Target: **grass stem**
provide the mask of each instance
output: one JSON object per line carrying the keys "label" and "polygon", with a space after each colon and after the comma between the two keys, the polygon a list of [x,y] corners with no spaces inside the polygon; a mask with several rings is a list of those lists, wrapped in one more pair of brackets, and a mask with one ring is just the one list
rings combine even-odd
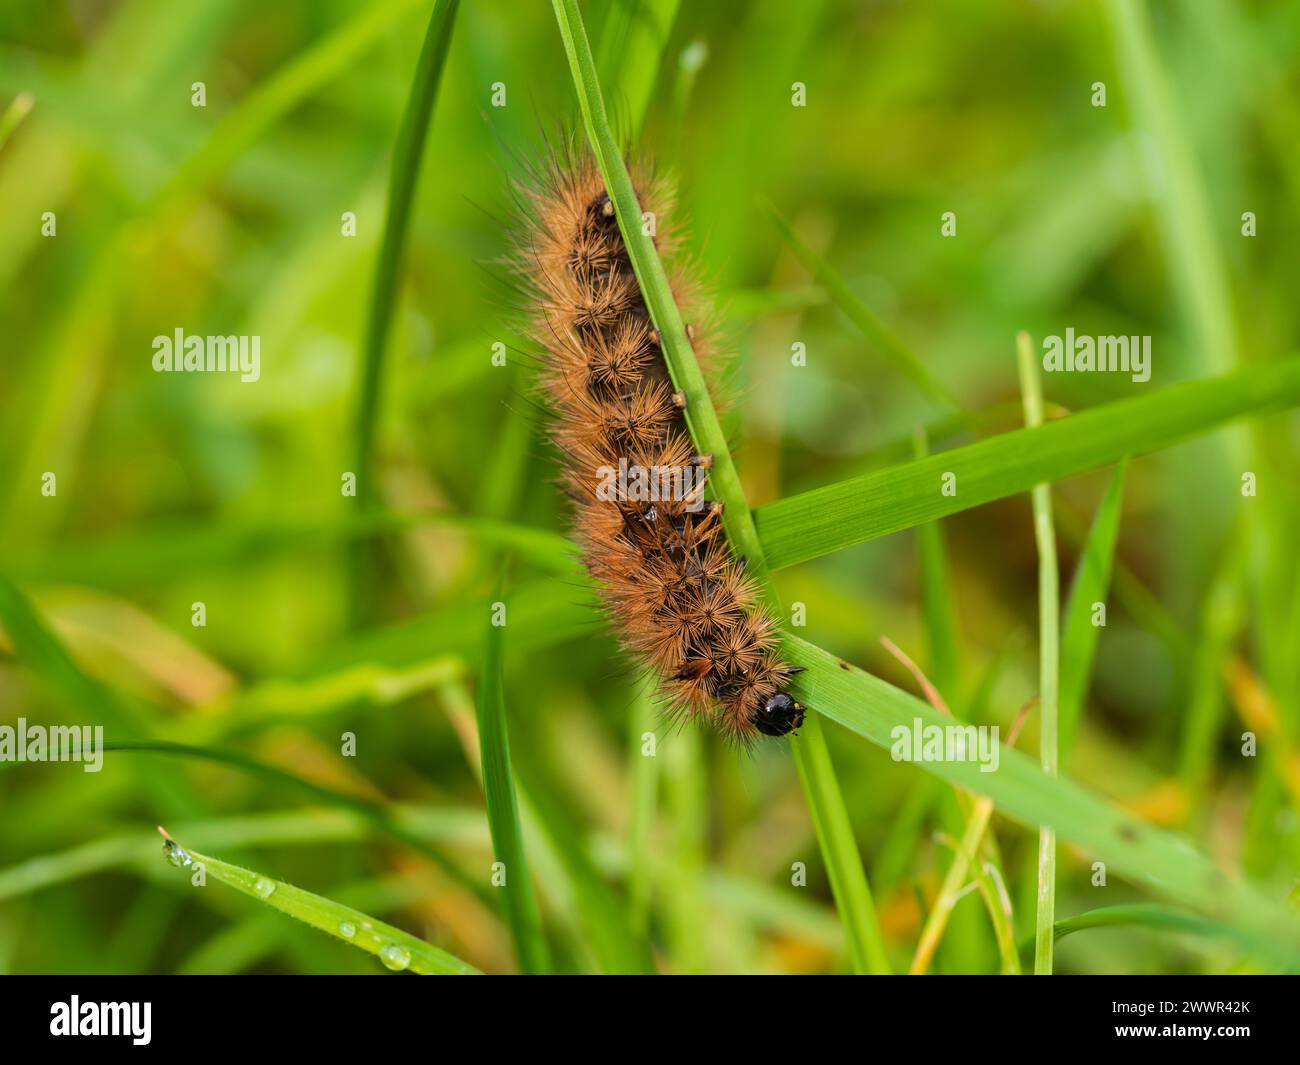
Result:
{"label": "grass stem", "polygon": [[[725,437],[670,288],[668,278],[650,237],[642,231],[640,207],[621,151],[608,120],[591,49],[576,0],[552,0],[557,21],[569,61],[586,130],[650,314],[661,335],[666,362],[675,387],[687,395],[686,420],[697,449],[713,455],[712,491],[725,504],[724,523],[733,548],[747,559],[748,569],[758,580],[772,606],[779,608],[769,579],[764,553]],[[876,913],[850,823],[820,724],[811,715],[792,748],[849,944],[849,953],[857,971],[883,972],[889,969]]]}
{"label": "grass stem", "polygon": [[[1058,770],[1059,632],[1059,580],[1051,502],[1050,485],[1043,483],[1033,486],[1032,497],[1035,536],[1039,557],[1040,707],[1040,764],[1045,775],[1055,777]],[[1038,887],[1036,917],[1035,975],[1047,975],[1052,973],[1056,892],[1056,834],[1052,827],[1042,824],[1039,831]],[[1026,425],[1030,428],[1041,426],[1043,419],[1042,387],[1031,337],[1022,331],[1017,338],[1017,352]]]}

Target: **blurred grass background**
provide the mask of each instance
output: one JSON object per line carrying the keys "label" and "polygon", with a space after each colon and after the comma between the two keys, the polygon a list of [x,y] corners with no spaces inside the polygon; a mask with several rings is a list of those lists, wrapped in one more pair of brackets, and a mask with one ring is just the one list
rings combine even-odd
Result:
{"label": "blurred grass background", "polygon": [[[401,832],[267,772],[146,753],[110,752],[99,775],[73,765],[0,768],[0,969],[16,972],[377,972],[373,960],[219,887],[196,893],[158,857],[157,821],[194,846],[383,917],[491,973],[516,968],[508,924],[487,882],[492,855],[478,774],[474,703],[489,602],[509,560],[504,695],[526,843],[553,967],[583,970],[631,966],[647,939],[661,971],[842,971],[846,950],[791,759],[780,743],[740,756],[703,732],[660,733],[656,759],[638,753],[655,717],[572,572],[558,537],[565,519],[501,268],[511,209],[508,184],[549,138],[577,129],[572,86],[549,5],[476,0],[461,5],[415,195],[377,422],[372,513],[339,491],[351,468],[363,342],[394,142],[431,4],[418,0],[19,2],[0,13],[0,101],[13,126],[0,149],[0,564],[120,710],[70,701],[0,645],[0,721],[103,722],[111,739],[156,738],[235,749],[342,797],[391,801]],[[936,449],[973,439],[867,343],[795,257],[761,202],[767,199],[990,433],[1020,424],[1014,333],[1151,334],[1152,382],[1115,375],[1047,375],[1047,403],[1070,410],[1289,353],[1294,345],[1300,10],[1258,2],[786,3],[610,3],[583,6],[615,113],[629,130],[647,101],[638,147],[678,175],[691,250],[717,287],[735,349],[730,427],[752,504],[911,457],[918,423]],[[1295,417],[1221,433],[1128,467],[1112,596],[1069,773],[1285,896],[1300,858],[1295,759],[1300,645]],[[776,574],[783,601],[807,605],[807,638],[907,688],[915,683],[878,642],[885,634],[920,662],[964,717],[1006,727],[1037,686],[1036,555],[1027,496],[944,520],[947,588],[926,613],[916,535],[904,533]],[[952,794],[913,768],[828,725],[835,761],[896,968],[905,966],[951,857]],[[1082,931],[1059,944],[1060,972],[1214,972],[1236,962],[1230,945],[1192,933],[1140,925]],[[153,336],[259,334],[260,381],[151,371]],[[960,901],[933,970],[997,972],[999,953],[977,894]],[[1061,845],[1057,918],[1144,899],[1118,880],[1095,888],[1088,857]],[[1033,934],[1035,836],[994,816],[1019,936]],[[1065,581],[1109,474],[1064,481],[1054,491]],[[674,15],[661,50],[636,36],[648,11]],[[1169,128],[1143,79],[1150,60],[1167,90]],[[934,645],[935,611],[952,616],[952,645]],[[1244,728],[1278,740],[1241,758]],[[1242,469],[1259,473],[1260,497],[1239,496]],[[940,237],[942,212],[957,213],[957,237]],[[1241,236],[1242,211],[1256,213],[1259,237]],[[807,107],[791,107],[791,83],[806,84]],[[1019,745],[1036,750],[1032,716]]]}

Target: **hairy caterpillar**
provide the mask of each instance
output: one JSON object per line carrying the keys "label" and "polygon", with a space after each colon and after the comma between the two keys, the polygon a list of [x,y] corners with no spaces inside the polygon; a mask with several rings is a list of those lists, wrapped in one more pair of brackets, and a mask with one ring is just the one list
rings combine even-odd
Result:
{"label": "hairy caterpillar", "polygon": [[[722,504],[702,500],[712,456],[694,454],[683,416],[684,396],[675,392],[606,189],[592,161],[552,158],[524,191],[525,228],[516,261],[530,288],[530,334],[547,352],[541,382],[556,416],[552,436],[566,462],[563,484],[576,503],[575,528],[587,569],[596,579],[623,646],[656,672],[668,714],[708,719],[728,738],[748,745],[761,734],[781,737],[801,725],[805,709],[783,690],[786,679],[800,670],[780,661],[775,620],[760,603],[757,587],[722,531]],[[656,221],[655,244],[671,265],[678,243],[664,224],[672,205],[663,183],[641,174],[635,180],[643,210]],[[673,287],[680,306],[690,305],[695,287],[678,267]],[[701,329],[687,328],[698,355],[707,346]]]}

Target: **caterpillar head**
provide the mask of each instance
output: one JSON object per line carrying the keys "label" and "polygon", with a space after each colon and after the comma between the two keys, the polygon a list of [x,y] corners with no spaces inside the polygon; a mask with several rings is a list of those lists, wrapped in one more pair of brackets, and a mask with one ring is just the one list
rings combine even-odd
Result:
{"label": "caterpillar head", "polygon": [[805,707],[783,691],[766,699],[755,716],[754,726],[763,734],[776,737],[783,736],[795,731],[802,725],[805,715]]}

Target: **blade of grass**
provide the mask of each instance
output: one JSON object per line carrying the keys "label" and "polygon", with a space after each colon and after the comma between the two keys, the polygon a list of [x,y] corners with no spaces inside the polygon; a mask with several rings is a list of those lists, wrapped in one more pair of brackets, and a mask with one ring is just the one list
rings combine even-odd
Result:
{"label": "blade of grass", "polygon": [[610,86],[610,95],[626,108],[629,139],[635,139],[643,125],[660,67],[662,54],[677,16],[680,0],[623,0],[615,5],[606,17],[599,45],[599,67],[603,85]]}
{"label": "blade of grass", "polygon": [[16,95],[0,117],[0,148],[4,147],[9,138],[32,109],[34,98],[30,92],[22,92]]}
{"label": "blade of grass", "polygon": [[165,841],[164,849],[172,863],[188,869],[196,862],[202,864],[205,874],[342,941],[378,957],[387,968],[436,975],[479,975],[478,971],[458,958],[399,929],[374,919],[361,912],[324,897],[198,852],[186,851],[161,828]]}
{"label": "blade of grass", "polygon": [[[1125,904],[1094,909],[1056,922],[1054,929],[1055,940],[1059,940],[1077,932],[1089,929],[1126,926],[1140,926],[1199,935],[1240,940],[1236,932],[1230,927],[1214,921],[1207,920],[1194,914],[1155,904]],[[1026,940],[1021,949],[1028,950],[1032,943]]]}
{"label": "blade of grass", "polygon": [[1151,178],[1152,199],[1176,293],[1184,317],[1190,324],[1197,364],[1211,372],[1233,366],[1237,360],[1237,339],[1232,317],[1227,274],[1212,228],[1206,192],[1200,180],[1192,148],[1179,124],[1175,102],[1153,39],[1145,0],[1106,0],[1102,7],[1115,43],[1118,65],[1139,126],[1149,135],[1151,148],[1143,157],[1153,171]]}
{"label": "blade of grass", "polygon": [[541,918],[525,856],[506,724],[502,674],[504,625],[489,624],[487,633],[483,672],[479,682],[476,703],[483,785],[495,860],[503,866],[505,904],[520,966],[526,973],[545,973],[550,969],[549,955],[541,927]]}
{"label": "blade of grass", "polygon": [[648,690],[638,689],[629,713],[630,791],[627,833],[628,872],[627,876],[630,919],[633,929],[643,936],[648,930],[652,885],[653,860],[651,841],[659,790],[659,759],[643,753],[645,734],[655,732],[658,711]]}
{"label": "blade of grass", "polygon": [[[1000,812],[1026,826],[1050,825],[1061,838],[1070,840],[1105,862],[1111,870],[1166,897],[1240,930],[1263,955],[1288,966],[1300,959],[1300,921],[1247,882],[1226,875],[1181,838],[1168,834],[1109,804],[1065,777],[1049,777],[1023,752],[1002,749],[997,772],[985,772],[973,761],[922,761],[918,768],[993,799]],[[919,717],[924,727],[944,725],[948,720],[927,704],[794,635],[786,636],[785,649],[791,661],[806,668],[793,685],[800,698],[824,715],[886,750],[894,744],[896,729],[911,730]]]}
{"label": "blade of grass", "polygon": [[[47,689],[71,709],[90,714],[105,727],[106,732],[143,730],[148,720],[145,705],[107,685],[83,671],[60,639],[47,624],[24,593],[4,575],[0,575],[0,620],[12,643],[17,656],[45,685]],[[144,787],[169,809],[191,815],[201,807],[198,798],[184,780],[170,770],[146,776]],[[0,767],[14,763],[0,761]]]}
{"label": "blade of grass", "polygon": [[[929,657],[929,675],[938,690],[949,694],[949,698],[960,688],[959,655],[947,556],[941,527],[937,521],[921,524],[917,530],[922,606]],[[924,428],[917,428],[914,443],[916,458],[923,458],[927,452],[928,446]],[[959,705],[956,712],[965,716]]]}
{"label": "blade of grass", "polygon": [[[967,871],[973,867],[973,882],[979,888],[995,932],[1004,972],[1018,972],[1019,962],[1014,950],[1014,937],[1009,927],[1011,920],[1009,900],[1001,886],[1004,882],[994,836],[986,834],[995,804],[985,796],[974,800],[961,789],[953,787],[951,797],[952,812],[944,818],[948,832],[961,831],[952,862],[924,926],[908,972],[912,975],[923,975],[928,969],[962,898],[968,889],[964,887]],[[933,683],[906,653],[886,637],[881,637],[882,644],[913,675],[932,707],[949,717],[954,716]],[[1009,731],[1006,744],[1013,747],[1032,702],[1024,707]],[[973,972],[980,952],[976,951],[970,958],[957,958],[963,972]],[[981,864],[979,856],[982,849],[989,850],[990,860]],[[962,933],[957,921],[952,921],[955,932]]]}
{"label": "blade of grass", "polygon": [[952,913],[960,898],[966,875],[972,864],[978,866],[978,852],[992,816],[994,804],[987,799],[980,799],[972,806],[964,834],[958,843],[955,855],[942,883],[937,899],[928,916],[909,971],[913,975],[923,975],[928,968]]}
{"label": "blade of grass", "polygon": [[978,854],[974,867],[974,877],[984,900],[992,922],[1000,960],[1000,971],[1002,975],[1021,975],[1021,963],[1015,939],[1014,918],[1011,902],[995,851],[990,845],[991,836],[985,840],[985,849],[990,852],[990,860],[978,861]]}
{"label": "blade of grass", "polygon": [[772,203],[764,203],[767,210],[796,256],[830,296],[832,301],[872,344],[906,377],[923,393],[943,407],[960,411],[961,404],[948,388],[937,379],[921,359],[861,300],[852,293],[838,272],[820,255],[802,240]]}
{"label": "blade of grass", "polygon": [[[581,936],[580,946],[589,951],[602,973],[642,973],[654,971],[644,930],[636,929],[629,907],[623,906],[589,856],[585,839],[552,797],[548,782],[528,772],[527,758],[519,758],[516,767],[517,789],[521,824],[528,837],[536,842],[532,852],[539,885],[545,886],[551,904],[547,914],[571,925],[575,938]],[[444,707],[482,783],[482,759],[473,701],[460,683],[450,683],[442,691]],[[521,751],[526,755],[529,748],[525,742]]]}
{"label": "blade of grass", "polygon": [[112,537],[57,542],[37,550],[16,550],[6,560],[8,573],[18,578],[48,582],[120,583],[134,586],[196,571],[291,552],[301,552],[375,536],[430,527],[452,529],[481,544],[502,547],[546,571],[566,577],[580,571],[571,542],[549,530],[439,510],[396,512],[373,508],[364,514],[252,524],[166,523]]}
{"label": "blade of grass", "polygon": [[1117,466],[1099,505],[1084,547],[1078,561],[1066,602],[1061,641],[1059,727],[1059,739],[1062,761],[1068,758],[1081,715],[1100,632],[1092,617],[1094,603],[1106,603],[1118,532],[1124,481],[1128,462],[1125,458]]}
{"label": "blade of grass", "polygon": [[[553,0],[553,7],[570,66],[589,141],[614,206],[621,233],[652,320],[659,330],[672,383],[687,396],[686,420],[696,447],[714,456],[710,482],[714,495],[725,503],[724,524],[733,548],[748,561],[748,571],[756,577],[770,602],[775,603],[764,555],[740,481],[703,376],[692,351],[667,276],[653,243],[640,224],[641,213],[632,182],[607,117],[592,54],[576,0]],[[856,843],[819,723],[811,719],[791,745],[850,944],[850,955],[858,971],[888,971],[888,961]]]}
{"label": "blade of grass", "polygon": [[[409,225],[410,208],[421,165],[425,143],[460,0],[437,0],[430,17],[396,142],[390,174],[385,225],[373,283],[363,351],[363,371],[355,419],[354,464],[357,480],[357,500],[364,511],[376,497],[372,481],[372,460],[388,335],[396,296],[399,269]],[[355,557],[357,582],[365,581],[367,546],[359,544]],[[364,590],[360,584],[354,584],[354,604],[360,602]]]}
{"label": "blade of grass", "polygon": [[1243,537],[1245,526],[1239,522],[1223,545],[1213,574],[1201,601],[1196,633],[1187,668],[1188,705],[1182,716],[1179,761],[1179,778],[1194,807],[1202,807],[1207,797],[1207,787],[1221,733],[1226,706],[1222,677],[1222,666],[1238,639],[1246,617],[1242,571],[1248,554]]}
{"label": "blade of grass", "polygon": [[[1059,580],[1049,484],[1041,483],[1031,489],[1035,536],[1039,557],[1040,705],[1040,759],[1043,772],[1050,777],[1056,776],[1058,768],[1059,637]],[[1056,835],[1049,824],[1040,827],[1036,926],[1035,975],[1048,975],[1052,973],[1056,883]],[[1017,337],[1017,353],[1026,424],[1031,428],[1041,426],[1043,418],[1043,402],[1041,381],[1029,334],[1022,332]]]}
{"label": "blade of grass", "polygon": [[127,699],[81,670],[62,642],[45,623],[25,594],[7,577],[0,575],[0,619],[14,647],[17,657],[69,705],[94,711],[116,727],[141,726],[145,718]]}
{"label": "blade of grass", "polygon": [[[1221,377],[1175,385],[1152,394],[1106,404],[1036,427],[1013,431],[896,467],[874,472],[773,502],[755,510],[754,517],[770,568],[779,569],[995,500],[1031,490],[1033,486],[1109,465],[1124,457],[1157,450],[1236,418],[1274,412],[1300,404],[1300,357],[1259,364]],[[946,472],[955,476],[955,494],[944,495],[940,490]]]}
{"label": "blade of grass", "polygon": [[850,960],[856,972],[878,974],[891,972],[876,913],[851,824],[817,713],[807,715],[795,748],[796,764],[818,839],[825,857],[832,890],[845,929]]}

